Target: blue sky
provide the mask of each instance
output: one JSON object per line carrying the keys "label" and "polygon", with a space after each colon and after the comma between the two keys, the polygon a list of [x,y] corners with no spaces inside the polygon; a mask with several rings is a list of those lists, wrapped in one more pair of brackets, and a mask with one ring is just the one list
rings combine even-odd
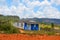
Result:
{"label": "blue sky", "polygon": [[60,0],[0,0],[0,14],[7,15],[16,15],[20,17],[21,18],[35,18],[33,17],[42,18],[56,18],[60,19]]}

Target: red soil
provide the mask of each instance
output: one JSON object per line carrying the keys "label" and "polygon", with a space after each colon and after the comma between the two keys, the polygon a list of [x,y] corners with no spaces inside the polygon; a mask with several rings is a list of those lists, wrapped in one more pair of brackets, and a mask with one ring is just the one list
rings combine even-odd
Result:
{"label": "red soil", "polygon": [[54,36],[42,35],[33,35],[21,34],[0,34],[0,40],[60,40],[60,36]]}

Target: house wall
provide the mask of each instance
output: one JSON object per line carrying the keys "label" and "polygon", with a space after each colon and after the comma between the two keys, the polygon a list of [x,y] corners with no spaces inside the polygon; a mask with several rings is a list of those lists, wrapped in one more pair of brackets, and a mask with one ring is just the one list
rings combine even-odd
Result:
{"label": "house wall", "polygon": [[37,24],[31,24],[31,30],[39,30],[39,25]]}
{"label": "house wall", "polygon": [[16,27],[19,28],[26,30],[40,30],[40,28],[39,24],[33,24],[21,23],[15,22],[17,23],[12,24]]}
{"label": "house wall", "polygon": [[31,26],[30,27],[26,25],[28,25],[26,22],[24,25],[24,30],[39,30],[39,25],[37,24],[30,24]]}
{"label": "house wall", "polygon": [[41,28],[41,24],[39,24],[39,31]]}
{"label": "house wall", "polygon": [[24,28],[23,24],[25,23],[20,23],[16,22],[12,25],[18,28],[24,29]]}
{"label": "house wall", "polygon": [[27,23],[24,23],[24,30],[31,30],[31,26],[30,28]]}

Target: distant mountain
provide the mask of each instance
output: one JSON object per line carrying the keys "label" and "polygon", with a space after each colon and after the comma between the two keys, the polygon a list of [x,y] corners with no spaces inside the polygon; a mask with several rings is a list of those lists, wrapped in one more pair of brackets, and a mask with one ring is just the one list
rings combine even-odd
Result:
{"label": "distant mountain", "polygon": [[27,18],[22,20],[34,20],[35,21],[40,22],[43,23],[41,22],[48,23],[60,24],[60,19],[56,19],[50,18]]}

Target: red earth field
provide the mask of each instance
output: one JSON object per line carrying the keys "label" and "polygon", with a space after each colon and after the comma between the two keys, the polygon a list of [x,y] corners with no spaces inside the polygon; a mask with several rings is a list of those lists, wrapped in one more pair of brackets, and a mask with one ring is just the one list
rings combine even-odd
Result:
{"label": "red earth field", "polygon": [[21,34],[0,34],[0,40],[60,40],[60,36],[54,36],[42,35],[33,35]]}

